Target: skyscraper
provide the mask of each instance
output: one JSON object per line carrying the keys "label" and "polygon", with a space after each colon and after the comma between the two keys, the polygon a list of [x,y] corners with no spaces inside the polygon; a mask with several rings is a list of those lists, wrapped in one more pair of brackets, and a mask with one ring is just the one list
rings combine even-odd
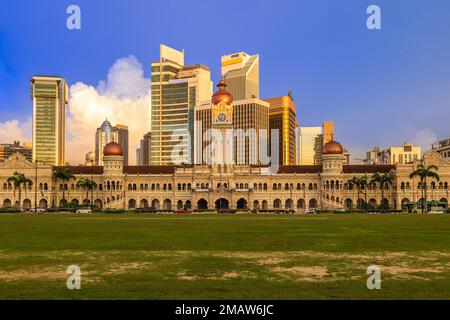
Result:
{"label": "skyscraper", "polygon": [[[252,165],[269,164],[268,161],[262,161],[261,155],[268,156],[269,152],[270,139],[269,134],[269,103],[256,98],[252,98],[242,100],[234,101],[233,106],[233,128],[235,133],[234,142],[234,155],[236,164],[241,164]],[[243,136],[239,133],[241,132],[245,135]]]}
{"label": "skyscraper", "polygon": [[184,66],[184,53],[165,46],[160,45],[160,61],[151,64],[152,119],[151,128],[151,165],[161,165],[187,163],[192,163],[194,158],[194,150],[192,142],[194,135],[194,110],[200,101],[210,99],[212,92],[212,84],[209,70],[206,66],[200,65]]}
{"label": "skyscraper", "polygon": [[117,124],[115,128],[117,129],[118,133],[118,142],[121,146],[123,151],[123,154],[124,166],[128,166],[129,160],[129,133],[128,126],[120,124]]}
{"label": "skyscraper", "polygon": [[297,164],[302,165],[317,165],[322,163],[322,149],[324,145],[328,142],[333,140],[334,134],[334,126],[333,122],[324,122],[321,127],[305,127],[301,126],[296,129],[297,151]]}
{"label": "skyscraper", "polygon": [[278,130],[279,138],[279,159],[281,165],[296,165],[295,129],[297,124],[296,113],[296,106],[290,91],[288,95],[274,98],[265,99],[266,102],[270,103],[269,118],[270,130],[274,129]]}
{"label": "skyscraper", "polygon": [[222,77],[227,85],[227,90],[232,94],[234,101],[255,98],[259,98],[259,56],[255,55],[251,56],[243,52],[222,56],[221,61],[222,69],[221,67]]}
{"label": "skyscraper", "polygon": [[99,128],[97,128],[95,139],[95,163],[98,165],[103,165],[103,150],[106,144],[113,142],[120,144],[123,150],[124,165],[128,165],[128,127],[123,125],[118,124],[117,126],[113,127],[111,123],[106,119]]}
{"label": "skyscraper", "polygon": [[150,156],[151,136],[151,132],[147,132],[140,141],[140,146],[137,150],[136,157],[136,164],[139,165],[150,165]]}
{"label": "skyscraper", "polygon": [[33,161],[37,160],[42,163],[50,165],[61,166],[65,164],[65,149],[66,127],[66,105],[69,100],[69,92],[66,80],[60,77],[52,76],[33,76],[31,80],[31,97],[33,101],[33,140],[32,144],[33,152]]}

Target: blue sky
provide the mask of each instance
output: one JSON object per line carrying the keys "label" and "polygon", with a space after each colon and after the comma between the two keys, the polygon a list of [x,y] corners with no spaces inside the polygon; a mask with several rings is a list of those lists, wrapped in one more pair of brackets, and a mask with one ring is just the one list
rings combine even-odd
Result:
{"label": "blue sky", "polygon": [[[284,95],[291,88],[295,98],[299,123],[306,126],[319,125],[325,120],[335,120],[336,138],[356,153],[376,145],[385,146],[411,140],[421,142],[435,136],[440,139],[450,137],[450,1],[444,0],[425,1],[413,0],[383,1],[379,0],[251,1],[201,1],[91,0],[87,1],[39,0],[2,1],[0,13],[0,123],[13,119],[25,121],[31,117],[31,101],[29,97],[29,78],[34,74],[52,74],[64,76],[71,84],[79,82],[95,86],[107,76],[109,68],[120,58],[133,55],[144,65],[145,76],[150,77],[149,63],[158,59],[159,44],[163,43],[186,51],[186,64],[203,63],[211,68],[214,83],[220,78],[220,55],[241,51],[260,55],[260,90],[262,98]],[[366,28],[366,8],[371,4],[378,4],[382,11],[382,30],[372,31]],[[66,8],[71,4],[80,5],[82,15],[82,30],[71,31],[66,28]]]}

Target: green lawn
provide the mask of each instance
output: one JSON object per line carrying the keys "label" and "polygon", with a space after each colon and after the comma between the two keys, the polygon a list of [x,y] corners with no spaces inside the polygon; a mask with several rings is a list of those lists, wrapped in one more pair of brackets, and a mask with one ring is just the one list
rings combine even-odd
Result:
{"label": "green lawn", "polygon": [[[262,216],[236,215],[225,216],[213,215],[180,216],[168,215],[27,215],[1,214],[0,219],[0,299],[408,299],[450,299],[450,215],[312,215],[308,216],[266,215]],[[79,265],[82,271],[81,290],[67,290],[66,285],[66,270],[69,265]],[[377,265],[381,267],[382,290],[368,290],[366,286],[366,268],[371,265]]]}

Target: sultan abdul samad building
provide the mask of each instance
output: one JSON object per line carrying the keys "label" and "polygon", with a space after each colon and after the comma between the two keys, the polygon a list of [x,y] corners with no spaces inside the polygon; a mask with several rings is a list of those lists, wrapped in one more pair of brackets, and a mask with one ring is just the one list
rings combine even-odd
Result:
{"label": "sultan abdul samad building", "polygon": [[[57,167],[32,163],[19,153],[10,156],[5,162],[0,164],[0,203],[5,207],[15,205],[19,199],[17,190],[6,182],[17,170],[33,181],[37,181],[37,206],[42,207],[59,206],[63,201],[63,189],[66,201],[87,205],[91,203],[99,207],[107,208],[128,209],[152,207],[165,210],[186,208],[199,209],[213,209],[219,207],[235,209],[289,209],[301,212],[310,208],[346,208],[355,207],[358,200],[358,191],[348,181],[355,177],[390,172],[394,173],[395,179],[392,185],[386,185],[383,199],[379,185],[368,186],[367,196],[360,192],[359,198],[366,199],[371,204],[376,206],[382,203],[396,209],[402,208],[407,202],[420,200],[423,195],[419,178],[410,179],[409,175],[416,167],[418,163],[395,165],[347,165],[343,147],[337,141],[331,141],[324,145],[322,164],[304,166],[294,165],[278,167],[275,172],[268,166],[232,165],[132,166],[124,166],[123,148],[115,142],[107,144],[104,149],[103,166],[78,166],[68,167],[76,177],[76,180],[58,181],[52,178],[52,173]],[[424,162],[426,166],[433,164],[439,167],[440,181],[428,181],[427,199],[449,203],[450,162],[443,159],[437,152],[432,151],[424,155]],[[222,85],[212,100],[212,115],[224,113],[217,123],[218,128],[222,129],[231,124],[226,115],[231,114],[232,98]],[[23,186],[21,192],[21,201],[24,208],[34,207],[35,186]],[[93,179],[99,186],[91,192],[77,188],[76,181],[82,177]]]}

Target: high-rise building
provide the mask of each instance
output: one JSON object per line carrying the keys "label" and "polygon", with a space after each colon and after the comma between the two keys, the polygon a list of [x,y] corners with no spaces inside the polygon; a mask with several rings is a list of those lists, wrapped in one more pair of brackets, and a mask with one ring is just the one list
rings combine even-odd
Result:
{"label": "high-rise building", "polygon": [[[261,156],[269,155],[269,147],[270,143],[269,130],[269,103],[259,99],[251,98],[252,99],[238,100],[233,102],[233,113],[234,147],[234,155],[235,163],[239,165],[257,165],[262,164],[269,165],[268,161],[262,162]],[[242,137],[241,131],[244,135]]]}
{"label": "high-rise building", "polygon": [[117,129],[118,133],[118,143],[121,145],[123,152],[124,165],[128,167],[129,161],[129,133],[128,126],[120,124],[118,124],[114,127]]}
{"label": "high-rise building", "polygon": [[4,161],[17,152],[23,154],[28,161],[32,161],[32,144],[28,142],[26,142],[21,146],[19,141],[14,141],[14,143],[13,144],[9,144],[5,143],[4,144],[0,144],[0,162]]}
{"label": "high-rise building", "polygon": [[302,165],[317,165],[322,163],[322,149],[325,144],[333,140],[334,134],[334,126],[333,122],[324,122],[321,127],[303,127],[301,126],[296,129],[297,151],[297,164]]}
{"label": "high-rise building", "polygon": [[33,76],[31,80],[31,97],[33,101],[33,140],[32,144],[33,150],[33,161],[37,160],[41,163],[50,165],[61,166],[65,164],[66,115],[66,106],[69,100],[69,91],[67,81],[61,77],[49,76]]}
{"label": "high-rise building", "polygon": [[323,128],[323,143],[324,145],[329,142],[333,140],[334,140],[334,122],[332,121],[325,121],[322,126]]}
{"label": "high-rise building", "polygon": [[364,160],[363,160],[365,164],[369,165],[373,165],[380,164],[380,153],[381,151],[379,147],[374,147],[366,152],[366,156]]}
{"label": "high-rise building", "polygon": [[210,77],[210,71],[206,66],[200,65],[184,66],[184,53],[165,46],[160,45],[160,61],[151,64],[151,90],[152,94],[151,117],[151,165],[162,165],[188,163],[192,163],[194,158],[194,150],[192,142],[194,137],[194,120],[195,108],[201,101],[210,99],[212,92],[212,83]]}
{"label": "high-rise building", "polygon": [[[228,147],[231,149],[222,152],[222,158],[224,163],[232,162],[239,165],[252,164],[269,164],[267,163],[262,163],[261,155],[268,156],[269,132],[269,103],[255,98],[234,101],[232,95],[226,89],[227,85],[222,79],[218,85],[219,89],[213,96],[211,101],[204,102],[196,109],[195,152],[195,164],[206,164],[208,155],[204,151],[214,138],[209,133],[209,129],[218,130],[224,148]],[[229,141],[233,145],[225,146]],[[226,136],[228,131],[232,136]]]}
{"label": "high-rise building", "polygon": [[227,85],[227,89],[231,94],[235,101],[255,98],[259,98],[259,55],[249,55],[243,52],[221,56],[222,76]]}
{"label": "high-rise building", "polygon": [[151,132],[147,132],[140,141],[140,147],[137,149],[136,154],[136,164],[139,165],[150,165],[150,156],[151,136]]}
{"label": "high-rise building", "polygon": [[296,163],[295,129],[297,125],[296,112],[296,106],[290,91],[289,91],[288,95],[274,98],[265,99],[266,102],[270,103],[269,116],[269,122],[270,130],[278,130],[279,144],[278,142],[279,160],[281,165],[295,165]]}
{"label": "high-rise building", "polygon": [[115,127],[106,119],[99,128],[97,128],[95,139],[95,163],[98,165],[103,165],[103,150],[106,145],[111,142],[115,142],[121,145],[124,155],[124,164],[128,165],[128,127],[123,125],[118,124]]}

